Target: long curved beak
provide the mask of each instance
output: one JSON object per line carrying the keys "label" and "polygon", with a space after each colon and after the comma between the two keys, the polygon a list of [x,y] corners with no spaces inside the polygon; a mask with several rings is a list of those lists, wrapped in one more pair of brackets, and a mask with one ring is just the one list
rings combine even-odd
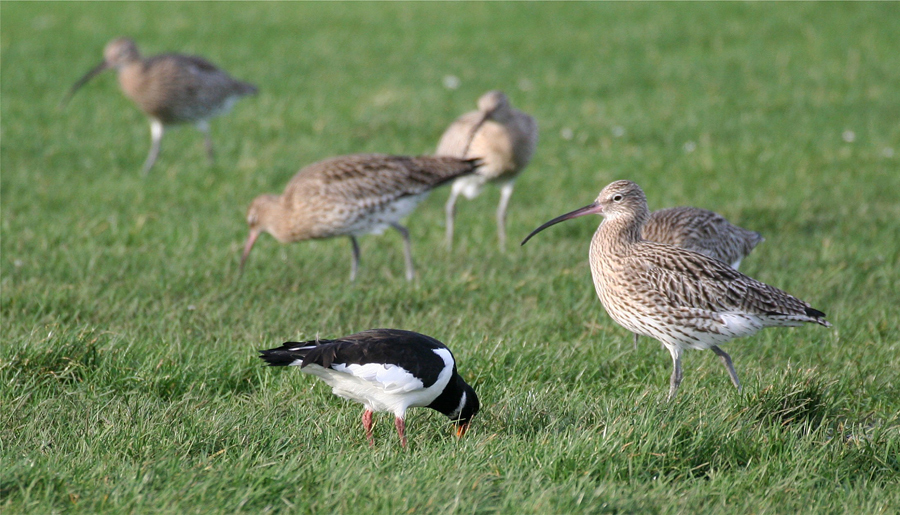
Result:
{"label": "long curved beak", "polygon": [[461,423],[463,424],[458,424],[456,430],[456,434],[457,438],[462,438],[468,430],[469,426],[469,423]]}
{"label": "long curved beak", "polygon": [[523,245],[537,233],[551,226],[570,219],[591,214],[598,214],[602,213],[602,208],[596,201],[594,203],[557,217],[545,223],[533,231],[522,241],[521,245]]}
{"label": "long curved beak", "polygon": [[63,109],[68,102],[78,89],[88,82],[95,76],[104,71],[109,67],[106,61],[103,61],[89,71],[74,84],[67,93],[60,103],[59,107]]}
{"label": "long curved beak", "polygon": [[251,251],[253,246],[261,231],[257,230],[251,230],[248,238],[245,244],[241,259],[240,265],[240,269],[239,275],[242,275],[245,263]]}

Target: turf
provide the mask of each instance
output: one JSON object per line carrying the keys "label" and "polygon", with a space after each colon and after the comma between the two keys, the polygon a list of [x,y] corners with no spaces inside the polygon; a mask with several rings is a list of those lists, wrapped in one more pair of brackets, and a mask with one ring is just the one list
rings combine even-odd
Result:
{"label": "turf", "polygon": [[[487,4],[1,3],[0,8],[0,191],[2,195],[2,343],[0,354],[0,505],[4,513],[220,513],[301,512],[446,513],[895,512],[900,502],[900,100],[900,4]],[[644,186],[652,208],[691,205],[712,209],[766,237],[741,270],[802,297],[827,313],[835,328],[771,329],[726,346],[746,387],[738,394],[712,352],[687,352],[680,397],[665,403],[671,359],[650,339],[631,349],[631,335],[608,319],[593,291],[586,262],[588,241],[599,219],[574,220],[499,253],[493,219],[497,190],[459,204],[456,245],[451,253],[442,248],[444,190],[434,194],[408,220],[420,274],[413,285],[404,281],[401,242],[395,233],[363,238],[360,279],[349,284],[350,246],[345,239],[286,245],[261,237],[242,280],[236,277],[239,252],[246,234],[245,209],[256,194],[277,193],[301,166],[329,156],[354,152],[429,153],[449,122],[494,87],[539,120],[542,140],[512,199],[508,230],[513,241],[557,214],[588,204],[611,179],[629,178]],[[463,440],[454,439],[444,417],[425,409],[409,412],[410,449],[401,451],[388,416],[379,417],[376,449],[367,448],[359,419],[362,411],[295,369],[266,369],[254,352],[293,339],[336,336],[374,327],[406,328],[435,336],[454,349],[462,374],[478,391],[484,408]],[[115,36],[131,35],[148,54],[172,51],[200,54],[261,89],[211,125],[219,160],[208,166],[199,133],[189,127],[167,134],[157,166],[146,179],[138,173],[149,146],[148,123],[107,74],[82,89],[63,111],[57,105],[68,87],[101,57],[102,45]]]}

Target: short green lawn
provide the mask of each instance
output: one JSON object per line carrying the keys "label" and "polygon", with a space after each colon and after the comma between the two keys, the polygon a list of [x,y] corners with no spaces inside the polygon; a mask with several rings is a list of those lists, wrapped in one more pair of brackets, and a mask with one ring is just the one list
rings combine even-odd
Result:
{"label": "short green lawn", "polygon": [[[0,184],[2,196],[2,345],[0,349],[0,505],[5,513],[215,513],[287,511],[410,513],[729,512],[896,512],[900,500],[900,4],[562,4],[4,3],[0,6]],[[624,177],[643,185],[652,208],[689,204],[712,209],[767,238],[744,263],[742,271],[806,299],[828,314],[835,328],[772,329],[726,346],[746,387],[738,395],[712,352],[687,352],[680,397],[665,403],[671,360],[658,343],[644,339],[634,351],[629,333],[608,319],[593,291],[587,265],[587,243],[600,218],[579,219],[550,229],[522,248],[515,243],[541,222],[591,202],[603,185]],[[436,193],[408,219],[420,275],[413,285],[404,281],[401,240],[394,232],[363,238],[359,280],[349,284],[350,247],[345,238],[283,246],[263,235],[241,280],[236,277],[247,206],[258,193],[278,193],[301,166],[329,156],[356,152],[429,153],[452,118],[473,108],[479,94],[497,87],[540,122],[541,142],[511,201],[507,252],[498,252],[493,219],[497,190],[458,204],[456,245],[451,253],[443,248],[443,190]],[[444,416],[416,409],[409,416],[410,449],[401,451],[388,414],[379,416],[374,451],[365,444],[360,409],[295,369],[266,369],[254,352],[293,339],[338,336],[373,327],[407,328],[435,336],[453,348],[463,374],[479,393],[483,408],[465,439],[454,439]],[[261,89],[211,125],[219,160],[207,166],[200,133],[188,127],[167,133],[156,168],[144,179],[139,170],[150,144],[147,119],[121,94],[111,73],[94,80],[61,111],[57,106],[70,84],[99,60],[106,41],[131,35],[147,54],[174,51],[199,54]]]}

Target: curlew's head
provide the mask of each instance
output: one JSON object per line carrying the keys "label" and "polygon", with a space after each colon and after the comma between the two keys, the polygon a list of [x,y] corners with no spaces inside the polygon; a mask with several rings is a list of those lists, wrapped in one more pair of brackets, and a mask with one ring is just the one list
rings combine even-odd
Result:
{"label": "curlew's head", "polygon": [[635,182],[624,180],[619,180],[611,183],[604,188],[593,203],[586,206],[553,219],[537,228],[524,239],[521,245],[525,244],[529,239],[539,232],[555,224],[574,218],[591,214],[599,214],[610,220],[626,217],[632,217],[638,220],[640,224],[644,223],[649,216],[646,197],[641,188]]}
{"label": "curlew's head", "polygon": [[116,68],[140,60],[141,56],[134,41],[128,38],[118,38],[109,42],[104,49],[104,62],[108,68]]}
{"label": "curlew's head", "polygon": [[104,49],[104,60],[89,71],[76,82],[70,89],[62,101],[60,107],[64,106],[77,90],[97,75],[108,69],[115,68],[119,68],[127,64],[134,62],[139,61],[141,57],[136,45],[131,39],[125,38],[118,38],[109,42]]}
{"label": "curlew's head", "polygon": [[244,247],[241,259],[240,266],[241,272],[256,240],[262,232],[271,232],[271,223],[274,213],[279,207],[280,196],[274,195],[262,195],[255,198],[248,209],[247,216],[247,221],[249,228],[249,235]]}
{"label": "curlew's head", "polygon": [[624,180],[617,180],[606,186],[600,193],[595,202],[601,209],[601,214],[608,219],[613,219],[625,216],[633,216],[644,221],[649,215],[646,197],[642,189],[635,182]]}
{"label": "curlew's head", "polygon": [[504,92],[497,90],[492,90],[482,95],[478,101],[478,109],[487,116],[496,112],[500,112],[508,109],[510,106],[509,99]]}

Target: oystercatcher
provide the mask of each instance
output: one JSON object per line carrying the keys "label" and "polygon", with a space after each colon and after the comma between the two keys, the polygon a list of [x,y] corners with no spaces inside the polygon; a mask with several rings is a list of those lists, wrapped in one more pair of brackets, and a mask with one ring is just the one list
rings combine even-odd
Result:
{"label": "oystercatcher", "polygon": [[362,419],[368,443],[374,446],[372,412],[383,411],[394,413],[396,428],[403,448],[407,445],[404,421],[406,410],[411,407],[429,407],[449,417],[456,426],[456,435],[461,438],[467,430],[471,419],[479,411],[479,402],[475,392],[458,373],[453,355],[443,343],[431,337],[414,332],[395,329],[371,329],[333,340],[318,340],[303,342],[288,342],[278,348],[260,351],[260,358],[272,366],[299,366],[301,371],[317,376],[331,386],[335,395],[361,403],[366,407]]}

